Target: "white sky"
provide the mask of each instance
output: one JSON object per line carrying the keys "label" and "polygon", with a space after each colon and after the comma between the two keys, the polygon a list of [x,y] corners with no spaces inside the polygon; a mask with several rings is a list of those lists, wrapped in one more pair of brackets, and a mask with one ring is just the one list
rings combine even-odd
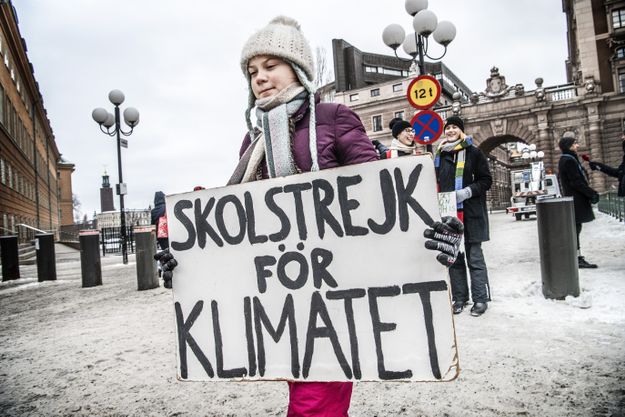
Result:
{"label": "white sky", "polygon": [[[106,167],[113,184],[118,182],[115,140],[101,133],[90,115],[94,107],[113,109],[107,98],[109,90],[120,89],[126,94],[125,106],[137,107],[141,114],[140,124],[129,138],[129,148],[122,151],[124,182],[128,183],[127,208],[144,208],[151,204],[156,190],[171,194],[190,190],[196,185],[211,187],[225,184],[238,159],[238,150],[245,131],[244,112],[247,100],[246,85],[239,66],[240,50],[246,39],[276,15],[285,14],[298,20],[312,47],[323,46],[331,63],[331,39],[342,38],[363,51],[387,54],[392,52],[381,41],[381,32],[389,23],[399,23],[409,32],[412,22],[401,0],[299,1],[289,0],[221,2],[192,0],[174,2],[162,0],[110,0],[105,2],[78,0],[21,0],[13,2],[17,10],[22,36],[26,39],[29,58],[33,64],[59,149],[65,158],[76,164],[72,188],[82,202],[82,211],[90,216],[100,207],[99,194],[102,173]],[[520,83],[533,90],[535,77],[543,77],[546,87],[565,83],[566,23],[560,0],[430,0],[429,7],[442,20],[451,20],[457,26],[457,35],[443,61],[474,91],[483,91],[492,66],[497,65],[509,85]]]}

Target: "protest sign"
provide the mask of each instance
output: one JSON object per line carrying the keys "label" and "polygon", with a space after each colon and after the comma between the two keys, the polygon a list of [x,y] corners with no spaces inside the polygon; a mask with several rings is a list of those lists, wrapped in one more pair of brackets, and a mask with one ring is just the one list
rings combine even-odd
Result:
{"label": "protest sign", "polygon": [[457,376],[458,364],[446,269],[434,259],[437,253],[424,248],[423,230],[439,218],[433,162],[429,156],[404,157],[170,196],[166,200],[171,250],[179,264],[174,273],[173,289],[178,349],[178,377],[184,380],[218,380],[379,381],[404,380],[421,381],[450,380]]}

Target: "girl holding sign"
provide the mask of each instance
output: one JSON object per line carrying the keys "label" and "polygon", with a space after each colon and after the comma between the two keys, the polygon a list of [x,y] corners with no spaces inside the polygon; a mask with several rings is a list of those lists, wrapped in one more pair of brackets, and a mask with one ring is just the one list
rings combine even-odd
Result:
{"label": "girl holding sign", "polygon": [[[295,20],[280,15],[248,39],[243,48],[240,63],[249,87],[249,98],[245,114],[248,130],[240,150],[240,160],[228,184],[235,184],[378,160],[378,156],[358,116],[346,106],[334,103],[321,103],[319,95],[315,94],[313,57],[308,43]],[[287,416],[347,416],[352,390],[352,382],[289,382],[290,394]],[[437,260],[447,266],[455,261],[459,242],[462,235],[462,225],[456,218],[447,218],[426,230],[426,247],[437,251]],[[170,254],[159,255],[159,259],[164,265],[164,277],[171,279],[176,262]],[[251,115],[254,108],[256,125],[252,124]]]}

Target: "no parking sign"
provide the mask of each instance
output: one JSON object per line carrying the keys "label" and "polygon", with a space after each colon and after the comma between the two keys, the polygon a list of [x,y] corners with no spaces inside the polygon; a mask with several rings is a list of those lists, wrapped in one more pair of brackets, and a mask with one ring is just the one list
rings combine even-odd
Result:
{"label": "no parking sign", "polygon": [[443,130],[443,122],[440,116],[436,112],[429,110],[423,110],[415,115],[411,120],[411,124],[415,132],[415,140],[421,144],[427,145],[432,143],[438,139],[441,135]]}

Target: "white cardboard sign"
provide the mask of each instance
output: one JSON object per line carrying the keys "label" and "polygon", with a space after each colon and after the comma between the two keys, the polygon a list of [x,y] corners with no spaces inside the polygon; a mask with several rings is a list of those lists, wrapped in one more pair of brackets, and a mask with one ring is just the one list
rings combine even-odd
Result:
{"label": "white cardboard sign", "polygon": [[427,155],[392,159],[166,197],[170,249],[180,264],[175,271],[173,284],[178,350],[178,378],[186,380],[392,381],[435,381],[455,379],[459,370],[446,269],[434,259],[437,253],[424,248],[423,230],[439,217],[433,162]]}

